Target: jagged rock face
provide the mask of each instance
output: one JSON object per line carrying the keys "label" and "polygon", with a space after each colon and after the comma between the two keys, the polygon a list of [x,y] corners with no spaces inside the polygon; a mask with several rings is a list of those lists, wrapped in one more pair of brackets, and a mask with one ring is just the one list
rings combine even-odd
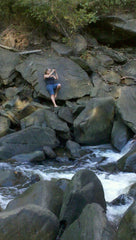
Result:
{"label": "jagged rock face", "polygon": [[[125,43],[129,45],[132,44],[134,44],[136,35],[136,19],[133,15],[129,14],[117,14],[115,15],[100,17],[100,19],[95,25],[94,23],[93,31],[92,31],[95,36],[99,42],[106,44],[116,45],[117,44],[121,46],[122,46],[123,43]],[[101,31],[101,35],[100,33]]]}

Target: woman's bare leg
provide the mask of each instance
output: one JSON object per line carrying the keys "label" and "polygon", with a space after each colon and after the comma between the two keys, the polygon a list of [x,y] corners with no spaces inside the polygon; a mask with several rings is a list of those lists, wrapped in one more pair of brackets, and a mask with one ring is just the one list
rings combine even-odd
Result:
{"label": "woman's bare leg", "polygon": [[53,103],[54,107],[57,107],[55,100],[55,96],[53,95],[51,95],[51,99]]}
{"label": "woman's bare leg", "polygon": [[61,84],[58,84],[55,92],[55,98],[56,98],[59,91],[61,87]]}

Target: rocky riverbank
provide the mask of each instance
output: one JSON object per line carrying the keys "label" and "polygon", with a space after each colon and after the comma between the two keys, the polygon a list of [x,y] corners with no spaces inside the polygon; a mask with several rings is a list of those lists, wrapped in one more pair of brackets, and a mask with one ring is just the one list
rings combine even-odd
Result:
{"label": "rocky riverbank", "polygon": [[[0,48],[0,83],[1,87],[0,96],[0,161],[11,162],[15,161],[22,162],[42,163],[48,159],[60,161],[80,159],[83,153],[81,145],[93,145],[109,143],[119,152],[136,133],[136,69],[136,56],[134,43],[135,35],[135,18],[125,16],[109,18],[107,30],[98,38],[98,33],[107,20],[101,19],[93,31],[94,35],[88,34],[76,34],[72,40],[70,46],[64,44],[55,36],[51,36],[50,46],[43,48],[40,53],[24,53]],[[0,213],[1,225],[0,223],[1,234],[0,239],[43,239],[50,240],[61,239],[65,240],[88,239],[111,239],[122,239],[131,240],[135,232],[135,201],[123,218],[118,229],[117,234],[105,216],[106,204],[101,184],[92,171],[85,170],[76,174],[70,182],[65,180],[61,182],[57,181],[45,182],[41,181],[32,185],[23,195],[9,203],[8,208]],[[45,68],[53,68],[57,70],[62,87],[57,98],[58,108],[53,109],[43,78]],[[136,144],[134,143],[131,150],[114,165],[104,166],[112,172],[119,171],[136,172],[135,158],[136,154]],[[102,44],[118,45],[124,35],[123,48],[116,49]],[[109,28],[114,26],[114,35],[109,39]],[[136,188],[134,184],[131,191],[133,198],[136,199]],[[128,214],[130,218],[130,223],[132,230],[126,225]],[[94,36],[100,41],[98,42]]]}

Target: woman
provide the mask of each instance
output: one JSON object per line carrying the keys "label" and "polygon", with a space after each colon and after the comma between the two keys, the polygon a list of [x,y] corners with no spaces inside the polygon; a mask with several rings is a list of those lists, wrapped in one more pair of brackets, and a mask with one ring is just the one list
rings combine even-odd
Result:
{"label": "woman", "polygon": [[46,88],[49,93],[51,97],[52,102],[54,106],[55,107],[59,107],[56,104],[55,100],[57,96],[59,89],[60,91],[61,85],[60,83],[55,83],[55,80],[58,80],[58,74],[57,74],[55,69],[47,69],[44,74],[44,78],[46,82]]}

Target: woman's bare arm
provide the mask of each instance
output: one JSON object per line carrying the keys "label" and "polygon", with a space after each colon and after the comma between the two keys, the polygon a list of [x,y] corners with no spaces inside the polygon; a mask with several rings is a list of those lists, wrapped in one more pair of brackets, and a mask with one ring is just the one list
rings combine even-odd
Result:
{"label": "woman's bare arm", "polygon": [[55,72],[54,68],[49,74],[44,74],[44,78],[48,78]]}
{"label": "woman's bare arm", "polygon": [[55,75],[57,81],[58,79],[58,75],[55,69]]}

